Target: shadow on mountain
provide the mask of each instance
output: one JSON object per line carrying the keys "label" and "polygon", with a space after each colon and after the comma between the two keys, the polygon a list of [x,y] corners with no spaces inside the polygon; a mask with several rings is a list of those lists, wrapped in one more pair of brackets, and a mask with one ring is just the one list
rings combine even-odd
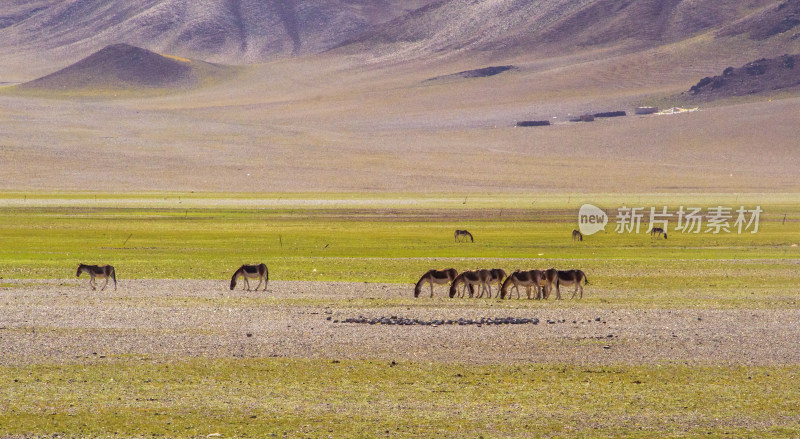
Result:
{"label": "shadow on mountain", "polygon": [[439,76],[427,79],[425,82],[433,81],[459,79],[482,78],[494,76],[511,70],[515,70],[517,67],[510,65],[506,65],[502,66],[493,66],[477,69],[462,71],[457,73]]}

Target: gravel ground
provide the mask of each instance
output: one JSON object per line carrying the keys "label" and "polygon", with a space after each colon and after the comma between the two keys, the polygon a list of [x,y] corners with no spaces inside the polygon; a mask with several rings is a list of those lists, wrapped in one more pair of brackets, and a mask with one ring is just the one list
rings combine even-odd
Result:
{"label": "gravel ground", "polygon": [[[7,288],[0,288],[0,365],[89,362],[120,355],[142,355],[168,358],[205,357],[291,357],[503,364],[530,362],[584,364],[650,364],[671,363],[737,365],[775,365],[800,363],[800,310],[623,309],[552,306],[552,302],[519,301],[520,308],[493,307],[494,299],[443,299],[443,289],[437,290],[437,298],[411,298],[411,285],[322,282],[270,282],[268,292],[229,291],[224,281],[188,280],[125,280],[116,291],[90,292],[85,280],[64,282],[54,281],[5,281]],[[380,324],[375,318],[414,319],[423,324]],[[507,318],[521,324],[489,324]],[[349,318],[360,323],[344,323]]]}

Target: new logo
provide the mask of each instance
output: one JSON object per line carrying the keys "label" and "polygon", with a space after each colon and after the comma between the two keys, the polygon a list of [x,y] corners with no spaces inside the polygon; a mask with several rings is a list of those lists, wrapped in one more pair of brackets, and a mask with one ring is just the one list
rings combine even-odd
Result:
{"label": "new logo", "polygon": [[608,222],[608,217],[603,210],[591,204],[584,204],[579,211],[578,219],[580,232],[586,236],[594,234],[604,229]]}

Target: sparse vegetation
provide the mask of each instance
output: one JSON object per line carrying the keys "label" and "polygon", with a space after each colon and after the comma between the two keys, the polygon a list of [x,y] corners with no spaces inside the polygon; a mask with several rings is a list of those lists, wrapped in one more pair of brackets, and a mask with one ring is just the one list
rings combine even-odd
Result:
{"label": "sparse vegetation", "polygon": [[422,436],[458,437],[501,436],[528,437],[573,436],[653,438],[665,435],[693,437],[795,437],[800,431],[798,367],[734,367],[529,365],[481,366],[375,361],[272,359],[244,359],[163,361],[150,358],[122,357],[78,365],[46,365],[0,368],[0,434],[37,435],[45,432],[68,436],[147,436],[194,437],[218,434],[222,437],[344,437],[367,436],[395,437]]}

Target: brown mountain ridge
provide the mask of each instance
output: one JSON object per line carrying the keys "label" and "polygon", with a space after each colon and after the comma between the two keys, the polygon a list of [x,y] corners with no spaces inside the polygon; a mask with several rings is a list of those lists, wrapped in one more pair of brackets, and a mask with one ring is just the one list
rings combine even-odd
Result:
{"label": "brown mountain ridge", "polygon": [[0,53],[16,58],[24,58],[29,62],[45,56],[52,62],[74,63],[74,56],[87,56],[108,45],[124,42],[158,52],[211,61],[237,64],[259,62],[324,51],[372,26],[390,20],[434,0],[226,0],[204,1],[164,0],[38,0],[31,1],[9,0],[0,9]]}

